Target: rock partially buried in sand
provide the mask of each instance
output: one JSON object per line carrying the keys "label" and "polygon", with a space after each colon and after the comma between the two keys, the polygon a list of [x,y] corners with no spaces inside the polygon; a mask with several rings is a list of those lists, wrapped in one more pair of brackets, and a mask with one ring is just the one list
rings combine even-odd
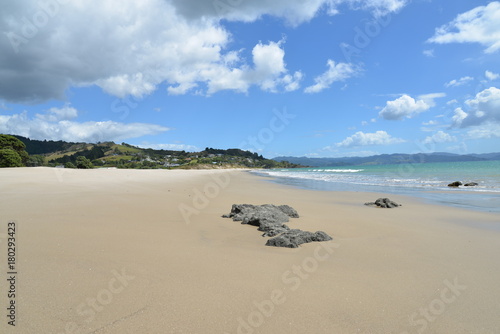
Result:
{"label": "rock partially buried in sand", "polygon": [[284,247],[291,248],[296,248],[300,245],[304,243],[327,241],[332,240],[332,239],[329,235],[322,231],[312,232],[304,231],[297,229],[292,229],[277,236],[268,240],[266,243],[266,246]]}
{"label": "rock partially buried in sand", "polygon": [[267,241],[266,245],[270,246],[296,248],[301,244],[316,241],[323,241],[332,240],[332,238],[324,232],[320,231],[313,233],[296,229],[292,230],[284,223],[289,221],[289,218],[298,218],[299,216],[296,210],[287,205],[279,205],[279,206],[268,204],[261,205],[241,204],[233,204],[230,214],[221,216],[225,218],[231,218],[235,221],[241,221],[241,224],[245,224],[257,226],[259,231],[264,232],[262,236],[267,237],[276,237]]}
{"label": "rock partially buried in sand", "polygon": [[402,205],[390,200],[389,198],[380,198],[375,201],[376,202],[369,202],[364,204],[367,205],[371,206],[371,205],[383,208],[393,208],[397,207],[402,206]]}
{"label": "rock partially buried in sand", "polygon": [[287,205],[283,205],[277,206],[269,204],[260,205],[242,204],[233,204],[229,215],[223,215],[224,218],[233,218],[234,221],[242,221],[243,224],[247,224],[256,225],[251,223],[255,219],[261,219],[284,223],[289,221],[289,217],[294,218],[298,218],[299,216],[296,210]]}
{"label": "rock partially buried in sand", "polygon": [[461,183],[463,182],[458,181],[454,181],[456,182],[453,182],[449,184],[448,183],[448,187],[458,187],[463,184]]}
{"label": "rock partially buried in sand", "polygon": [[466,186],[476,186],[479,184],[475,182],[470,182],[463,185]]}

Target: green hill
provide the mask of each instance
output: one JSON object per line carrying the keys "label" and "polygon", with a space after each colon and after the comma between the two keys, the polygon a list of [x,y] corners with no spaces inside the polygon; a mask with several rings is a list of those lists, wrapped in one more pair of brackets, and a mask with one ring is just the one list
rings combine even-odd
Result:
{"label": "green hill", "polygon": [[168,150],[159,150],[148,148],[142,148],[124,143],[119,144],[108,142],[94,144],[88,143],[80,143],[60,141],[34,140],[20,136],[14,136],[26,144],[26,150],[31,157],[29,166],[61,166],[75,166],[78,157],[85,157],[96,167],[137,168],[145,169],[172,168],[190,169],[211,168],[291,168],[299,166],[285,162],[279,162],[267,159],[255,153],[238,149],[220,149],[208,148],[199,152],[192,152]]}

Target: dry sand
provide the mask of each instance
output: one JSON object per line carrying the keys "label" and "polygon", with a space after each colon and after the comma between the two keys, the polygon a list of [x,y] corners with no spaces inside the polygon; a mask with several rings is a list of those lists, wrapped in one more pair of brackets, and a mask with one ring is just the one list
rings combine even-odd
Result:
{"label": "dry sand", "polygon": [[[83,170],[39,168],[0,169],[0,269],[2,280],[0,295],[1,314],[0,333],[335,333],[500,333],[500,250],[499,215],[425,204],[413,198],[389,196],[404,205],[396,209],[380,209],[364,206],[364,202],[373,201],[381,194],[309,191],[278,185],[241,171]],[[267,247],[257,228],[220,217],[229,212],[232,203],[287,204],[297,209],[302,218],[291,220],[289,226],[311,231],[323,230],[335,239],[329,243],[312,243],[293,249]],[[7,223],[12,220],[17,223],[16,327],[7,325],[6,250]]]}

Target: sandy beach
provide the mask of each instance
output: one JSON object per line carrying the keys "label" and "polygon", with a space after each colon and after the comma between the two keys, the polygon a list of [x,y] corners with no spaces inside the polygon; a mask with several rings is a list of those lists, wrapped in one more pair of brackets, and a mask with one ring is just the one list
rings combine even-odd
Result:
{"label": "sandy beach", "polygon": [[[0,169],[0,268],[3,282],[0,286],[1,333],[135,333],[500,333],[499,301],[500,297],[500,248],[499,215],[428,204],[414,198],[390,195],[391,199],[404,205],[395,209],[380,209],[362,205],[385,195],[372,193],[308,191],[276,184],[244,171],[168,170],[78,170],[43,168]],[[266,239],[253,227],[220,217],[229,212],[233,203],[269,204],[288,204],[298,211],[300,218],[291,220],[288,226],[309,231],[323,230],[334,238],[331,242],[305,244],[296,249],[265,247]],[[8,324],[7,235],[8,222],[16,223],[16,268],[15,327]]]}

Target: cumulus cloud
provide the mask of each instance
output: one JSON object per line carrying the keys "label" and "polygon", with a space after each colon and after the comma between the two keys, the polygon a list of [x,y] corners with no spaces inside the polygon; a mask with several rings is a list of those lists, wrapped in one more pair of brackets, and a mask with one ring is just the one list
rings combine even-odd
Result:
{"label": "cumulus cloud", "polygon": [[198,19],[202,17],[207,18],[216,18],[225,19],[231,21],[238,21],[251,22],[256,20],[267,14],[285,19],[290,25],[296,25],[311,20],[319,11],[323,10],[330,15],[336,15],[339,11],[338,6],[344,4],[349,4],[352,9],[366,10],[370,11],[377,16],[383,15],[400,10],[408,2],[405,0],[311,0],[307,1],[299,0],[255,0],[251,1],[237,0],[216,0],[212,1],[200,0],[171,0],[179,13],[187,18]]}
{"label": "cumulus cloud", "polygon": [[485,76],[488,80],[493,81],[499,78],[500,78],[500,74],[492,72],[487,70],[486,72],[485,70]]}
{"label": "cumulus cloud", "polygon": [[382,145],[386,145],[400,143],[404,142],[404,139],[397,138],[390,136],[387,132],[383,131],[377,131],[374,133],[365,133],[360,131],[345,139],[341,142],[334,144],[338,147],[354,147],[359,146]]}
{"label": "cumulus cloud", "polygon": [[467,100],[465,104],[469,107],[466,113],[461,107],[455,109],[452,119],[453,123],[452,126],[455,127],[464,128],[472,126],[486,125],[491,124],[500,124],[500,89],[495,87],[491,87],[476,94],[475,98]]}
{"label": "cumulus cloud", "polygon": [[334,82],[343,81],[353,76],[357,75],[361,71],[358,67],[351,63],[337,63],[332,60],[327,61],[328,70],[322,74],[314,79],[315,83],[314,85],[305,88],[305,93],[316,93],[320,92],[325,89],[329,88]]}
{"label": "cumulus cloud", "polygon": [[449,142],[453,142],[457,141],[457,138],[449,134],[442,131],[439,131],[430,136],[427,136],[423,141],[424,144],[443,143]]}
{"label": "cumulus cloud", "polygon": [[468,82],[473,80],[473,78],[469,76],[464,76],[466,77],[461,77],[461,78],[457,80],[458,79],[451,80],[451,81],[444,84],[445,87],[456,87],[461,86],[467,83]]}
{"label": "cumulus cloud", "polygon": [[0,115],[0,133],[19,135],[34,139],[42,140],[46,139],[51,140],[60,140],[76,142],[122,141],[126,139],[140,137],[146,135],[152,135],[161,133],[169,130],[169,128],[154,124],[140,123],[122,123],[111,121],[105,121],[97,122],[93,121],[85,122],[78,122],[69,120],[77,117],[77,110],[69,106],[61,108],[51,108],[44,114],[36,114],[34,118],[28,117],[28,113],[25,111],[21,113],[12,115]]}
{"label": "cumulus cloud", "polygon": [[405,94],[395,100],[391,101],[387,101],[386,106],[379,112],[379,116],[387,120],[401,120],[405,118],[411,118],[420,113],[429,109],[432,105],[422,99],[418,100],[414,99],[408,95]]}
{"label": "cumulus cloud", "polygon": [[363,9],[379,13],[387,13],[400,9],[405,1],[391,0],[257,0],[253,1],[233,0],[144,0],[138,1],[101,0],[98,4],[84,1],[28,0],[3,2],[0,17],[0,50],[0,97],[9,102],[35,103],[52,99],[63,99],[68,87],[96,85],[109,94],[121,97],[128,95],[139,97],[150,94],[156,90],[160,84],[166,84],[169,94],[185,94],[192,91],[202,94],[212,94],[220,90],[247,91],[253,84],[267,91],[290,91],[298,89],[302,73],[298,70],[290,72],[283,66],[271,67],[259,63],[259,56],[270,53],[274,62],[283,65],[284,52],[279,43],[259,44],[254,48],[251,59],[245,59],[240,51],[230,49],[233,36],[220,22],[226,20],[253,22],[266,14],[281,18],[295,25],[309,20],[323,10],[332,15],[342,3],[356,3]]}
{"label": "cumulus cloud", "polygon": [[487,6],[479,6],[467,12],[460,14],[451,22],[436,29],[434,36],[429,39],[429,42],[441,44],[454,43],[479,43],[486,47],[485,53],[494,53],[500,49],[500,25],[497,23],[500,22],[500,2],[496,1],[492,1]]}
{"label": "cumulus cloud", "polygon": [[45,114],[36,114],[36,117],[42,120],[50,122],[55,122],[65,120],[70,120],[75,118],[78,116],[78,112],[75,108],[71,107],[68,103],[64,107],[60,108],[53,107],[48,110]]}

